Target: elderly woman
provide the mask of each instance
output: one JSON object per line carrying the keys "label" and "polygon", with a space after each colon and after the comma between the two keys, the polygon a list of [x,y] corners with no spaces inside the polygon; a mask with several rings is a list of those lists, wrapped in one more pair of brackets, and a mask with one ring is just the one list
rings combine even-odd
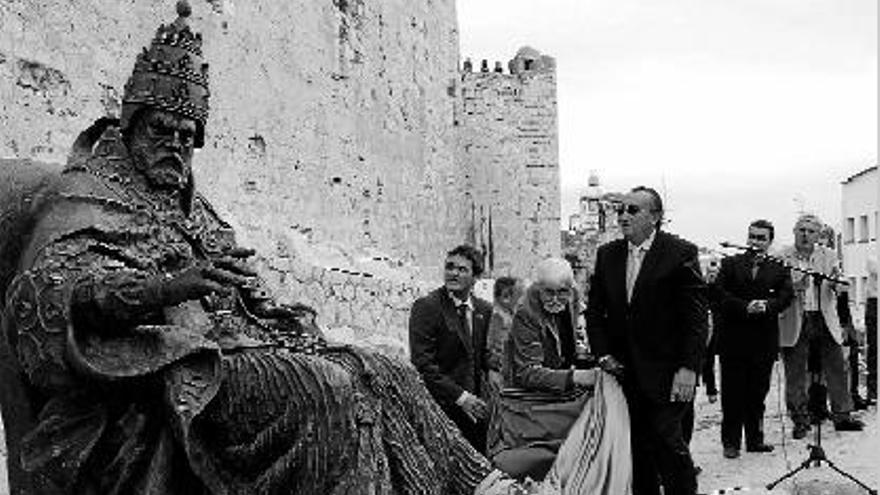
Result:
{"label": "elderly woman", "polygon": [[525,303],[516,313],[510,335],[505,366],[509,367],[507,388],[503,391],[490,428],[490,453],[494,464],[502,470],[518,476],[544,477],[541,494],[595,493],[625,494],[630,492],[629,420],[625,400],[615,380],[595,369],[576,369],[577,342],[575,332],[580,307],[570,264],[561,258],[549,258],[538,264],[536,281],[528,288]]}

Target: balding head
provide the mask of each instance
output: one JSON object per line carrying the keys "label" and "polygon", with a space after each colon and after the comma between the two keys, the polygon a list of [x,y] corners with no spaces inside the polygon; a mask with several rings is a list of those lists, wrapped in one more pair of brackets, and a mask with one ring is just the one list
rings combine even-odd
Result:
{"label": "balding head", "polygon": [[794,230],[795,240],[795,247],[799,252],[807,254],[812,253],[814,245],[818,242],[823,225],[824,225],[818,216],[811,214],[804,214],[797,219]]}
{"label": "balding head", "polygon": [[574,277],[570,264],[562,258],[548,258],[539,263],[536,269],[536,279],[535,284],[544,310],[553,314],[563,311],[571,301]]}

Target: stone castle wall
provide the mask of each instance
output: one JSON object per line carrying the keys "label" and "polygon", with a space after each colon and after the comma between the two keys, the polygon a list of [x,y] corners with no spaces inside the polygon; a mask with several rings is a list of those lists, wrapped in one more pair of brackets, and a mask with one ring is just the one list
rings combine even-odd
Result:
{"label": "stone castle wall", "polygon": [[[321,309],[323,324],[377,328],[403,342],[407,309],[426,281],[438,278],[432,267],[439,264],[446,249],[465,240],[467,204],[461,199],[464,186],[455,161],[453,120],[458,58],[458,36],[454,1],[364,0],[257,0],[246,2],[192,0],[192,26],[205,37],[204,51],[211,68],[211,109],[205,148],[196,154],[195,167],[199,187],[239,229],[239,243],[259,249],[266,275],[283,300],[306,300]],[[0,6],[0,156],[33,158],[62,163],[76,134],[100,115],[118,115],[122,88],[133,67],[135,55],[150,42],[158,24],[174,20],[174,1],[46,0],[38,2],[13,0]]]}
{"label": "stone castle wall", "polygon": [[[406,348],[406,321],[411,301],[439,282],[444,251],[467,240],[487,249],[496,274],[526,275],[539,258],[559,252],[559,197],[554,62],[531,49],[520,50],[506,74],[460,71],[455,0],[410,1],[314,0],[273,1],[192,0],[191,26],[203,35],[205,57],[211,68],[211,110],[205,146],[194,158],[199,188],[237,229],[240,244],[258,249],[261,272],[282,301],[304,301],[320,310],[320,322],[346,340],[370,340],[397,348]],[[97,117],[119,115],[122,88],[131,72],[136,54],[151,41],[158,25],[175,19],[174,0],[118,2],[107,0],[12,0],[0,4],[0,157],[63,162],[74,137]]]}
{"label": "stone castle wall", "polygon": [[[230,207],[248,228],[265,229],[267,214],[282,220],[271,228],[304,227],[312,230],[315,237],[356,247],[378,247],[393,257],[422,264],[436,263],[445,246],[462,240],[465,211],[456,182],[452,120],[458,47],[454,0],[428,2],[343,0],[255,1],[245,2],[193,0],[193,27],[204,35],[206,58],[211,65],[211,111],[206,147],[195,160],[202,189]],[[2,97],[0,156],[29,157],[62,162],[76,133],[97,116],[117,113],[121,89],[142,46],[148,44],[158,24],[174,19],[174,1],[140,1],[124,4],[107,0],[56,0],[36,2],[14,0],[0,5],[0,85]]]}
{"label": "stone castle wall", "polygon": [[488,252],[488,265],[493,274],[529,277],[536,263],[545,257],[560,255],[560,198],[555,61],[529,48],[524,48],[510,61],[507,73],[498,65],[490,71],[484,61],[478,72],[467,61],[461,75],[461,104],[456,116],[459,144],[457,151],[471,183],[472,204],[471,219],[473,240]]}

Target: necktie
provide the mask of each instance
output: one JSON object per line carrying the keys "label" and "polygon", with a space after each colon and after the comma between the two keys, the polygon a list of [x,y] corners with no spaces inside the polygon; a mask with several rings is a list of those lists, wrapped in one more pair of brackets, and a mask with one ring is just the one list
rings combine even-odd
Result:
{"label": "necktie", "polygon": [[469,316],[469,309],[467,304],[461,304],[457,306],[457,310],[462,327],[463,327],[468,335],[471,335],[471,324]]}
{"label": "necktie", "polygon": [[642,261],[643,253],[643,248],[641,247],[630,248],[630,254],[627,266],[626,279],[627,301],[631,300],[635,282],[639,272]]}
{"label": "necktie", "polygon": [[751,276],[753,280],[755,279],[760,266],[760,259],[756,257],[753,261],[751,272]]}

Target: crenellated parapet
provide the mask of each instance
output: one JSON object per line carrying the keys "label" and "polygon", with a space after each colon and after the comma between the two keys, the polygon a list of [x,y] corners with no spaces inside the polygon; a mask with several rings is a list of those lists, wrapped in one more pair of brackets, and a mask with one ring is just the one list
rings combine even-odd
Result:
{"label": "crenellated parapet", "polygon": [[509,62],[506,72],[501,62],[495,62],[492,70],[488,60],[481,60],[477,71],[472,59],[465,59],[459,73],[459,100],[456,110],[457,142],[457,161],[463,168],[469,182],[473,243],[487,252],[487,265],[493,276],[508,275],[529,277],[532,269],[543,257],[560,254],[560,198],[555,60],[529,47],[522,47]]}
{"label": "crenellated parapet", "polygon": [[[524,76],[544,73],[555,72],[556,66],[555,58],[544,54],[533,48],[526,46],[519,49],[514,57],[507,62],[507,70],[506,74]],[[461,66],[461,74],[505,74],[504,66],[501,61],[495,61],[492,69],[490,69],[490,63],[488,59],[481,59],[478,69],[475,72],[474,61],[470,58],[465,58]]]}

